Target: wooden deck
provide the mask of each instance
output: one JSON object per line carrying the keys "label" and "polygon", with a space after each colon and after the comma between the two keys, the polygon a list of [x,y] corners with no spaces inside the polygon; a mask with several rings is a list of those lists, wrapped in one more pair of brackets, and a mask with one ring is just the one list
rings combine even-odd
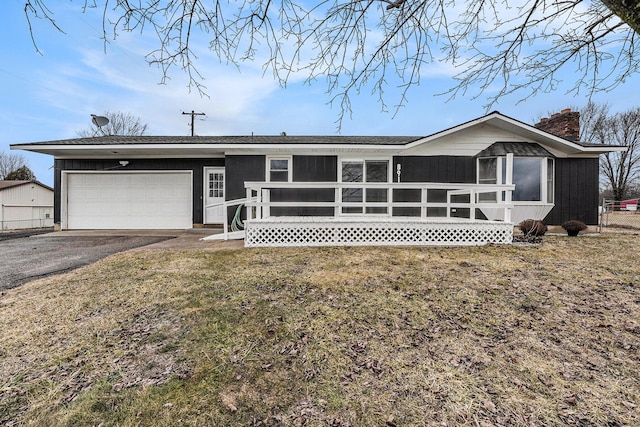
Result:
{"label": "wooden deck", "polygon": [[[246,198],[224,202],[225,221],[223,234],[209,239],[222,239],[245,238],[245,247],[314,246],[350,246],[453,245],[482,245],[490,243],[511,244],[513,237],[513,224],[510,219],[513,206],[511,200],[512,184],[498,185],[457,184],[449,183],[346,183],[326,182],[300,183],[278,182],[274,183],[256,182],[245,182]],[[271,191],[284,189],[304,190],[329,189],[335,196],[330,200],[324,201],[274,200]],[[383,202],[369,202],[362,198],[356,202],[343,200],[345,190],[361,189],[361,194],[370,189],[384,190]],[[237,207],[236,214],[244,207],[246,216],[243,226],[245,231],[229,231],[227,214],[227,207]],[[273,213],[300,208],[320,208],[333,214],[329,216],[273,215]],[[477,218],[475,213],[483,209],[491,209],[501,220],[490,220]],[[412,190],[415,200],[401,200],[394,192]],[[401,216],[396,213],[408,208],[419,214],[415,216]],[[480,201],[482,194],[494,194],[493,201]],[[431,201],[430,192],[440,192],[440,201]],[[447,216],[434,216],[433,212],[443,212]]]}

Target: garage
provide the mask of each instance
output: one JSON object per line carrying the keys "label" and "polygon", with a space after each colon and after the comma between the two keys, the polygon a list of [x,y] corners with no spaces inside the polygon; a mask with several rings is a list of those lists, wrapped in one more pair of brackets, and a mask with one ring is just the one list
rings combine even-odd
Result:
{"label": "garage", "polygon": [[146,171],[142,172],[64,172],[62,200],[67,200],[62,206],[62,229],[183,229],[192,228],[192,171],[179,171],[161,172]]}

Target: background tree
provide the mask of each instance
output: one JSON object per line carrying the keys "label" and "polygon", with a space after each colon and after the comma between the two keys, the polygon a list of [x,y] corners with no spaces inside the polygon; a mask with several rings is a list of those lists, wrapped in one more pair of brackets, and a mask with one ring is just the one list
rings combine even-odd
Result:
{"label": "background tree", "polygon": [[635,108],[616,114],[610,114],[608,105],[598,105],[591,103],[581,110],[581,138],[582,142],[628,146],[627,151],[606,153],[601,156],[600,167],[602,178],[606,186],[610,187],[613,199],[618,201],[627,199],[635,195],[640,181],[640,108]]}
{"label": "background tree", "polygon": [[140,118],[129,113],[121,112],[110,112],[106,111],[103,116],[109,119],[109,123],[101,127],[100,127],[93,123],[91,129],[77,132],[78,136],[83,137],[89,137],[110,135],[129,136],[137,136],[144,135],[149,125],[142,123]]}
{"label": "background tree", "polygon": [[9,173],[4,179],[12,181],[19,180],[35,180],[36,178],[35,174],[26,166],[24,165]]}
{"label": "background tree", "polygon": [[12,172],[23,166],[27,164],[26,160],[22,154],[16,153],[10,153],[0,152],[0,180],[6,180],[8,175]]}
{"label": "background tree", "polygon": [[[383,110],[387,109],[384,92],[390,74],[396,75],[403,82],[396,109],[406,103],[409,89],[420,83],[421,75],[429,72],[427,65],[436,62],[447,63],[459,70],[449,96],[487,93],[487,109],[505,94],[518,92],[525,98],[540,92],[552,91],[557,87],[559,70],[569,68],[576,72],[574,92],[612,89],[640,67],[639,52],[640,10],[632,0],[491,0],[487,1],[467,0],[319,0],[314,2],[254,0],[231,2],[195,0],[140,2],[97,0],[87,0],[78,8],[97,7],[102,11],[104,45],[121,31],[147,32],[157,37],[157,46],[146,56],[149,62],[161,67],[165,79],[174,67],[186,70],[193,86],[202,93],[206,91],[195,63],[197,55],[193,47],[205,41],[217,58],[234,64],[259,59],[283,86],[294,73],[304,72],[308,80],[326,80],[332,103],[341,105],[339,121],[351,110],[350,95],[365,88],[377,93]],[[25,2],[25,14],[30,28],[34,17],[43,18],[55,26],[51,0],[30,0]]]}

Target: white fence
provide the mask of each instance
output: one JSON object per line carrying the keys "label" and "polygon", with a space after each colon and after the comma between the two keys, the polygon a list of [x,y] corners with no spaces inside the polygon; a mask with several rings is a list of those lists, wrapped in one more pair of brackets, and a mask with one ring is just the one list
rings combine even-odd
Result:
{"label": "white fence", "polygon": [[[500,213],[505,222],[511,222],[512,195],[515,185],[432,183],[395,183],[315,182],[245,182],[246,193],[247,220],[271,218],[273,208],[332,208],[334,217],[351,218],[365,216],[389,217],[398,216],[397,212],[407,208],[419,209],[419,215],[407,215],[424,219],[431,217],[448,218],[462,217],[475,220],[477,209]],[[273,201],[270,193],[274,190],[310,190],[329,189],[333,190],[333,200],[323,201]],[[367,201],[365,195],[358,201],[347,201],[343,196],[358,190],[362,195],[369,190],[377,191],[378,195],[385,194],[379,202]],[[420,195],[413,201],[398,201],[402,197],[396,194],[403,190],[413,190]],[[446,193],[446,201],[431,201],[430,193],[438,191]],[[468,216],[461,216],[461,210],[468,212]],[[432,212],[439,212],[435,216]]]}

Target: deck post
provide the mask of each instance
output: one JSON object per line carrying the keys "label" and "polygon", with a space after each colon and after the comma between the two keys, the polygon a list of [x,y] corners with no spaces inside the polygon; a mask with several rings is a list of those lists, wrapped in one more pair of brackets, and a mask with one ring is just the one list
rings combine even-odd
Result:
{"label": "deck post", "polygon": [[252,220],[253,218],[253,209],[250,205],[250,203],[252,196],[252,190],[250,187],[246,187],[246,196],[247,204],[245,205],[246,211],[246,219],[248,220]]}
{"label": "deck post", "polygon": [[[505,184],[509,185],[513,185],[513,153],[506,153],[506,173],[505,177],[506,181]],[[506,222],[511,222],[511,215],[512,211],[511,207],[512,201],[512,190],[505,190],[505,203],[508,205],[505,207],[504,220]]]}
{"label": "deck post", "polygon": [[469,203],[470,201],[470,217],[471,221],[476,219],[476,203],[477,199],[476,198],[476,194],[475,190],[470,190],[469,196],[470,198]]}
{"label": "deck post", "polygon": [[262,206],[261,207],[261,218],[267,218],[271,216],[270,213],[270,208],[269,204],[271,200],[270,199],[270,190],[268,189],[263,189],[262,192],[263,192],[262,197],[262,202],[266,203],[268,205]]}
{"label": "deck post", "polygon": [[228,238],[228,227],[229,229],[228,220],[228,207],[226,203],[227,202],[223,203],[223,233],[226,241]]}

